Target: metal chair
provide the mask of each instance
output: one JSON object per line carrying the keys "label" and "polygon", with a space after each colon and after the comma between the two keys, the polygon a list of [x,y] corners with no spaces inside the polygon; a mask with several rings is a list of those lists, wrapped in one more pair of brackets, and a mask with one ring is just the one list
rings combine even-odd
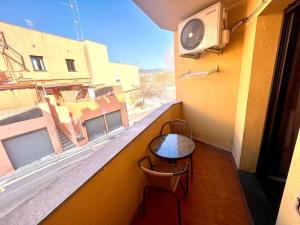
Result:
{"label": "metal chair", "polygon": [[[160,131],[160,135],[171,133],[172,134],[178,134],[186,136],[190,138],[190,139],[194,139],[192,137],[192,129],[190,125],[187,121],[178,119],[174,120],[172,120],[167,122],[163,124]],[[191,177],[193,177],[193,162],[192,155],[190,155],[190,161]]]}
{"label": "metal chair", "polygon": [[[142,212],[143,218],[145,214],[146,200],[148,191],[153,190],[157,190],[169,193],[176,198],[177,204],[178,217],[178,221],[179,225],[181,225],[181,210],[180,201],[179,197],[175,193],[179,182],[184,192],[184,196],[187,197],[188,189],[188,164],[183,165],[179,165],[167,163],[161,163],[154,165],[148,155],[139,161],[138,165],[145,174],[147,178],[148,184],[144,189],[143,194]],[[186,175],[185,187],[179,177],[184,174]]]}
{"label": "metal chair", "polygon": [[172,120],[167,122],[162,125],[160,132],[161,135],[164,134],[168,133],[179,134],[186,136],[192,139],[192,129],[190,125],[187,121],[178,119],[174,120]]}

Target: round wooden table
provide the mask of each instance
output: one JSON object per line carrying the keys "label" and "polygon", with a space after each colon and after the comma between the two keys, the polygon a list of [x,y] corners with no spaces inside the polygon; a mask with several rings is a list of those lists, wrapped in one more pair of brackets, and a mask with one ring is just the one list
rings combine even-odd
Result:
{"label": "round wooden table", "polygon": [[166,135],[161,135],[153,139],[150,144],[149,147],[152,153],[156,156],[160,158],[169,160],[174,162],[175,161],[181,159],[187,158],[189,157],[191,161],[191,177],[193,174],[192,155],[195,149],[195,144],[193,140],[188,137],[182,135],[176,134],[164,134]]}

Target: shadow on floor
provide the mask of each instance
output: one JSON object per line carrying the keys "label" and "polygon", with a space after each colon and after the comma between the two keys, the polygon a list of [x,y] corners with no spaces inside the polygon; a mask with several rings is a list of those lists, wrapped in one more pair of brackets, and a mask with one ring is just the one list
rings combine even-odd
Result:
{"label": "shadow on floor", "polygon": [[254,224],[255,225],[274,225],[276,221],[276,214],[273,208],[271,203],[267,197],[260,183],[254,174],[245,172],[243,171],[239,171],[239,178],[244,191],[244,194],[246,198],[250,212],[251,213]]}

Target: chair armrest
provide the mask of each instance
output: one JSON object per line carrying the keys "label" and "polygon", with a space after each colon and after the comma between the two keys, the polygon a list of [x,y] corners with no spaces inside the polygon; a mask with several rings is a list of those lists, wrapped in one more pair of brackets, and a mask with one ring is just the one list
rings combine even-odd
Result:
{"label": "chair armrest", "polygon": [[179,171],[175,172],[174,171],[174,176],[179,176],[188,172],[189,164],[188,162],[186,163],[185,164],[182,168],[181,167]]}
{"label": "chair armrest", "polygon": [[168,172],[164,172],[152,170],[148,169],[144,167],[141,167],[142,170],[147,174],[158,177],[173,177],[174,175],[174,173]]}
{"label": "chair armrest", "polygon": [[172,174],[172,176],[179,176],[187,172],[189,167],[189,163],[188,162],[183,165],[181,165],[170,163],[160,163],[156,165],[153,165],[153,170],[157,172],[162,173]]}
{"label": "chair armrest", "polygon": [[142,167],[141,163],[146,160],[147,160],[152,170],[153,165],[150,157],[151,156],[146,156],[144,157],[140,160],[138,161],[138,165],[141,169]]}

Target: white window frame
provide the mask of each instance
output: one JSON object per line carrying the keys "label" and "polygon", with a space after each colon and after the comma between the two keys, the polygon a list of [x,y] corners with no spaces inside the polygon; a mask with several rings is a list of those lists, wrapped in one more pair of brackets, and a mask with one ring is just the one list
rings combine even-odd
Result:
{"label": "white window frame", "polygon": [[34,71],[46,71],[45,65],[43,60],[43,56],[40,56],[30,55],[30,57]]}

